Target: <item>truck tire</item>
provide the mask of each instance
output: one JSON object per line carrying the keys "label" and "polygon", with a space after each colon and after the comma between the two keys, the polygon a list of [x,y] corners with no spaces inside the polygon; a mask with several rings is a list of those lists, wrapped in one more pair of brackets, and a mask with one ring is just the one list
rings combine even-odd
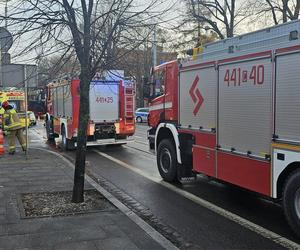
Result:
{"label": "truck tire", "polygon": [[300,237],[300,170],[298,169],[290,174],[285,183],[283,193],[283,201],[282,199],[283,205],[284,213],[289,225],[297,236]]}
{"label": "truck tire", "polygon": [[164,139],[159,143],[157,153],[157,164],[159,172],[161,176],[165,181],[172,182],[176,182],[177,180],[177,158],[174,143],[169,139]]}
{"label": "truck tire", "polygon": [[[46,134],[48,142],[49,141],[54,141],[55,138],[53,134],[50,133],[52,124],[52,121],[50,120],[46,120],[46,125],[45,123],[46,130]],[[52,129],[53,131],[53,128]]]}
{"label": "truck tire", "polygon": [[63,126],[61,131],[62,137],[62,148],[64,151],[73,150],[75,149],[75,145],[74,141],[67,138],[66,135],[65,127]]}

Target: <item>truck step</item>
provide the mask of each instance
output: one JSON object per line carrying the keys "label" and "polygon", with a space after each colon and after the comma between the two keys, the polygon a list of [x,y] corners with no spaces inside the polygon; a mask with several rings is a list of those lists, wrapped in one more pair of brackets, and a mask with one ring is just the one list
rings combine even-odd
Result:
{"label": "truck step", "polygon": [[195,182],[197,179],[196,175],[192,177],[181,177],[177,179],[182,183],[188,183]]}

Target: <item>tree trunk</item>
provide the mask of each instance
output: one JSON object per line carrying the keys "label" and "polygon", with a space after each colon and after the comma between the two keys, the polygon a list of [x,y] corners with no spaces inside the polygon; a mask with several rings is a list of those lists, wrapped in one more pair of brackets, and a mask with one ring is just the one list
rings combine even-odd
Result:
{"label": "tree trunk", "polygon": [[286,23],[287,22],[287,18],[288,6],[288,0],[284,0],[282,1],[283,3],[283,12],[282,10],[283,14],[283,23]]}
{"label": "tree trunk", "polygon": [[233,37],[234,35],[234,30],[235,14],[235,0],[231,0],[231,7],[229,11],[230,17],[230,22],[229,27],[227,33],[227,37],[230,38],[228,37]]}
{"label": "tree trunk", "polygon": [[275,7],[274,7],[272,2],[270,1],[272,0],[266,0],[266,1],[269,6],[272,13],[272,17],[275,25],[278,25],[277,15],[276,14]]}
{"label": "tree trunk", "polygon": [[299,18],[300,4],[300,0],[297,0],[296,6],[295,7],[294,14],[292,20],[297,20]]}
{"label": "tree trunk", "polygon": [[86,150],[87,132],[87,128],[89,116],[89,86],[90,88],[89,69],[85,66],[81,66],[80,85],[80,101],[79,116],[78,127],[77,144],[76,157],[74,179],[73,194],[72,198],[72,202],[76,203],[80,203],[84,201],[84,184],[85,170]]}

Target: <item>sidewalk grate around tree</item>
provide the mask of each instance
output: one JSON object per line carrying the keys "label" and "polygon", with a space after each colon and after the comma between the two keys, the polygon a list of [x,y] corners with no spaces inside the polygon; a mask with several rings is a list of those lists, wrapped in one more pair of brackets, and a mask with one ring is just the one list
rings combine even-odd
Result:
{"label": "sidewalk grate around tree", "polygon": [[21,218],[46,217],[60,216],[64,216],[87,213],[105,211],[117,211],[116,207],[112,204],[102,195],[96,190],[92,189],[84,191],[84,203],[71,203],[72,191],[41,192],[39,193],[24,193],[20,194],[18,200],[21,216]]}

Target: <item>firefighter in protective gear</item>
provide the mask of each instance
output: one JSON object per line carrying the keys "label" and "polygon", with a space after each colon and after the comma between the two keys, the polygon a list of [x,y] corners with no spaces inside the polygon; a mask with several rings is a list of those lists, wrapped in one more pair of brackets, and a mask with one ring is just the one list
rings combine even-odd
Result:
{"label": "firefighter in protective gear", "polygon": [[9,154],[14,154],[15,152],[15,138],[17,137],[21,146],[24,152],[25,150],[26,152],[26,140],[23,134],[23,127],[21,123],[18,115],[15,109],[6,101],[5,100],[2,104],[2,108],[3,107],[5,111],[4,116],[5,121],[4,122],[6,127],[9,132],[9,137],[8,135],[9,143]]}
{"label": "firefighter in protective gear", "polygon": [[3,107],[2,109],[2,105],[0,101],[0,116],[3,116],[5,111]]}
{"label": "firefighter in protective gear", "polygon": [[0,101],[0,121],[1,119],[0,123],[1,121],[0,125],[0,129],[2,129],[3,131],[4,127],[4,121],[3,123],[4,119],[4,113],[6,111],[2,108],[2,104]]}

